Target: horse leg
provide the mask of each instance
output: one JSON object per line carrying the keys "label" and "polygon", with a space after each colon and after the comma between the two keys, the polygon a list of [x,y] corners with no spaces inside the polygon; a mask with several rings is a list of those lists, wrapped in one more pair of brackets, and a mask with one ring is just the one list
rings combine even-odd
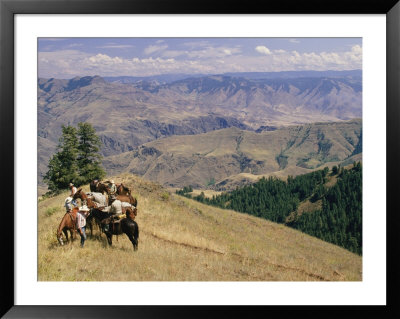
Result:
{"label": "horse leg", "polygon": [[133,246],[133,250],[136,251],[138,250],[138,244],[139,232],[139,228],[136,222],[132,220],[129,222],[128,223],[125,219],[125,223],[124,223],[122,228],[123,232],[127,235]]}
{"label": "horse leg", "polygon": [[64,227],[63,232],[66,238],[66,242],[69,242],[68,233],[66,227],[65,229]]}
{"label": "horse leg", "polygon": [[112,234],[109,230],[107,233],[106,231],[107,240],[109,245],[112,246]]}
{"label": "horse leg", "polygon": [[57,239],[60,245],[63,246],[64,244],[62,237],[62,232],[58,232],[57,235]]}
{"label": "horse leg", "polygon": [[76,233],[74,229],[69,229],[70,232],[71,242],[75,240],[75,237]]}
{"label": "horse leg", "polygon": [[99,235],[101,239],[101,233],[102,235],[103,229],[101,223],[97,220],[96,219],[96,223],[99,229],[100,233]]}
{"label": "horse leg", "polygon": [[91,221],[88,223],[89,230],[90,228],[91,237],[93,237],[93,220],[89,220]]}
{"label": "horse leg", "polygon": [[134,252],[135,251],[139,250],[138,249],[138,243],[137,239],[135,239],[132,233],[133,232],[127,232],[126,234],[131,242],[132,242]]}
{"label": "horse leg", "polygon": [[60,223],[60,224],[57,230],[57,239],[60,245],[63,246],[64,244],[62,236],[63,230],[64,232],[65,224],[65,216],[64,216]]}

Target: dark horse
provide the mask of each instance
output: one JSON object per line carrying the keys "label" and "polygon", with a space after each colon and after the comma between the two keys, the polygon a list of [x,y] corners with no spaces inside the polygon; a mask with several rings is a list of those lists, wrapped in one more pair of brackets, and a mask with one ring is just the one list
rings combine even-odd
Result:
{"label": "dark horse", "polygon": [[123,233],[127,235],[129,239],[132,243],[134,251],[138,250],[139,229],[138,224],[134,220],[137,214],[136,208],[127,207],[125,213],[127,218],[124,218],[119,221],[114,221],[111,213],[104,212],[95,208],[91,210],[91,214],[95,219],[99,221],[104,225],[110,223],[108,230],[104,231],[107,237],[108,244],[112,247],[112,235],[119,235]]}
{"label": "dark horse", "polygon": [[94,181],[90,182],[90,191],[93,192],[99,192],[103,194],[104,196],[105,192],[107,194],[109,194],[109,187],[105,184],[102,182],[98,180],[92,180]]}
{"label": "dark horse", "polygon": [[76,219],[79,208],[75,207],[74,207],[71,212],[66,213],[63,217],[61,221],[57,230],[57,234],[56,234],[58,242],[61,244],[59,245],[64,245],[64,243],[62,239],[62,234],[63,232],[66,238],[66,242],[68,242],[68,230],[70,233],[71,239],[72,241],[75,237],[76,226]]}

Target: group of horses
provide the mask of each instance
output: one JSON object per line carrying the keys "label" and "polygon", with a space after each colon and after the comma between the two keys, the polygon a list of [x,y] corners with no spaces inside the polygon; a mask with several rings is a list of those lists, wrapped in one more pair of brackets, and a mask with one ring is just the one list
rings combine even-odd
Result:
{"label": "group of horses", "polygon": [[[138,250],[139,227],[135,220],[137,213],[137,199],[131,195],[131,190],[122,184],[117,185],[117,193],[112,197],[107,182],[103,182],[95,180],[90,183],[90,189],[91,193],[85,193],[80,187],[73,196],[73,200],[81,199],[82,206],[84,204],[90,209],[89,214],[86,220],[86,224],[93,237],[93,222],[99,226],[101,237],[101,232],[105,233],[107,238],[108,244],[112,246],[112,236],[126,233],[133,246],[134,251]],[[70,233],[71,239],[75,239],[76,227],[76,220],[79,208],[75,207],[70,211],[65,214],[62,219],[57,230],[57,241],[63,246],[62,232],[64,234],[68,243],[68,230]],[[108,212],[108,208],[116,201],[123,203],[130,203],[122,206],[122,213],[125,213],[126,218],[118,219],[113,219],[113,214]],[[100,206],[92,195],[96,193],[100,193],[106,197],[106,205]],[[109,227],[105,229],[105,223],[109,223]]]}

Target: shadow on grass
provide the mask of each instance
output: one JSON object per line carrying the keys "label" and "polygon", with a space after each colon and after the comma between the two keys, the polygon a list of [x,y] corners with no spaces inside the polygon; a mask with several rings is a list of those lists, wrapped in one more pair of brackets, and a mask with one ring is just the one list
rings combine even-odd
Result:
{"label": "shadow on grass", "polygon": [[[111,247],[108,243],[106,235],[103,233],[97,232],[92,235],[91,234],[87,234],[87,241],[89,241],[98,242],[103,248],[108,249],[115,249],[119,251],[128,252],[132,250],[133,252],[133,246],[132,249],[126,247],[122,247],[118,245],[118,240],[116,240],[116,236],[114,234],[113,239],[113,244]],[[60,245],[58,241],[56,240],[52,242],[47,246],[48,250],[54,250],[62,248],[72,247],[74,247],[70,245],[76,245],[76,243],[80,244],[80,235],[79,237],[78,233],[72,241],[70,236],[68,241],[66,241],[63,237],[64,245]]]}

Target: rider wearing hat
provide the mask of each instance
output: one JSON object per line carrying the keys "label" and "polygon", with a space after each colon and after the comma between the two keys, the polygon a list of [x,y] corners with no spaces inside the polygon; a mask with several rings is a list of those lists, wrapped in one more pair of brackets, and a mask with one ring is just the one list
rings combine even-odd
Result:
{"label": "rider wearing hat", "polygon": [[83,207],[79,207],[79,210],[77,214],[76,223],[77,229],[81,237],[81,247],[83,247],[86,239],[86,235],[85,231],[86,227],[86,218],[88,217],[90,209],[85,205],[81,206]]}
{"label": "rider wearing hat", "polygon": [[[68,196],[72,198],[73,198],[74,194],[77,192],[77,189],[72,182],[71,184],[70,182],[69,187],[71,191],[70,195]],[[78,206],[76,200],[74,199],[72,199],[71,203],[75,206]]]}
{"label": "rider wearing hat", "polygon": [[110,193],[111,195],[115,195],[117,191],[116,184],[115,186],[114,180],[111,180],[110,183],[109,187],[110,189]]}
{"label": "rider wearing hat", "polygon": [[65,207],[67,213],[71,212],[73,208],[73,207],[77,206],[77,204],[75,200],[70,196],[66,198],[64,203],[64,207]]}
{"label": "rider wearing hat", "polygon": [[69,187],[71,191],[71,192],[70,196],[73,197],[73,196],[77,191],[77,189],[72,182],[71,184],[70,182]]}
{"label": "rider wearing hat", "polygon": [[110,193],[110,197],[109,197],[111,201],[113,201],[116,199],[117,193],[116,195],[117,190],[116,186],[114,182],[114,180],[111,180],[109,185]]}

